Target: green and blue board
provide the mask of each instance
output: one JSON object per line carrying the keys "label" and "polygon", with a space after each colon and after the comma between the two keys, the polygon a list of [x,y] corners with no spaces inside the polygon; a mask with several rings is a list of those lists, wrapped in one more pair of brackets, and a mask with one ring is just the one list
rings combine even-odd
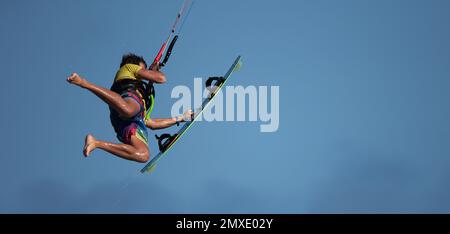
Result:
{"label": "green and blue board", "polygon": [[213,90],[209,97],[204,100],[201,107],[194,113],[194,117],[192,121],[185,123],[175,135],[176,137],[173,138],[165,150],[158,153],[145,167],[141,169],[141,174],[146,172],[150,173],[154,170],[156,165],[161,158],[167,154],[167,153],[172,147],[189,129],[202,113],[214,99],[216,93],[218,93],[225,85],[228,79],[233,73],[235,71],[239,69],[242,63],[240,55],[235,60],[232,65],[228,70],[219,86]]}

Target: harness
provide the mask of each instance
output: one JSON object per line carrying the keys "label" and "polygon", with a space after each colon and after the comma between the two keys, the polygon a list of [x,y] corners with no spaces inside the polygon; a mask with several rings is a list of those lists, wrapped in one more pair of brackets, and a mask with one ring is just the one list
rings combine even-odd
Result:
{"label": "harness", "polygon": [[127,91],[131,91],[136,93],[142,100],[144,104],[145,110],[145,120],[149,119],[154,105],[155,91],[152,82],[145,82],[140,80],[128,79],[123,79],[113,83],[111,90],[119,94],[121,94]]}

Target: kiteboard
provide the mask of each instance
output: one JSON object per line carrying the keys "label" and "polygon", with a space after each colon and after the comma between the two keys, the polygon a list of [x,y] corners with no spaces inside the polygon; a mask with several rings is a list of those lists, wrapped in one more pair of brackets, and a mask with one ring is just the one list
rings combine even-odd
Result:
{"label": "kiteboard", "polygon": [[141,173],[151,173],[155,168],[160,159],[164,157],[173,146],[190,128],[194,124],[198,118],[202,113],[214,99],[215,95],[224,87],[228,79],[233,73],[235,71],[239,69],[242,63],[241,56],[238,56],[233,63],[226,73],[224,77],[210,77],[206,82],[206,87],[210,92],[207,98],[203,101],[201,106],[194,111],[191,121],[186,122],[180,129],[178,132],[172,135],[168,134],[163,134],[160,136],[156,136],[158,143],[160,151],[152,160],[141,169]]}

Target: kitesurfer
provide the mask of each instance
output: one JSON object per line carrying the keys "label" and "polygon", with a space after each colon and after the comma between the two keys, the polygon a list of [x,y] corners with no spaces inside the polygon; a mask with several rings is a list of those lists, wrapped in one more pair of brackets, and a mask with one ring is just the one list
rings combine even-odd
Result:
{"label": "kitesurfer", "polygon": [[116,133],[117,138],[124,144],[113,143],[99,140],[95,138],[89,133],[85,138],[85,144],[83,150],[84,157],[88,157],[93,150],[98,148],[124,159],[130,160],[143,163],[148,161],[150,156],[148,145],[148,133],[146,128],[155,129],[160,129],[167,128],[191,118],[193,114],[191,110],[186,111],[183,115],[171,118],[155,119],[149,117],[154,105],[154,94],[153,83],[162,84],[166,82],[166,75],[159,70],[159,63],[153,63],[148,70],[147,65],[143,58],[134,54],[127,54],[122,57],[120,68],[117,72],[111,89],[104,88],[90,82],[87,79],[80,77],[76,72],[66,79],[70,83],[90,91],[109,105],[111,123]]}

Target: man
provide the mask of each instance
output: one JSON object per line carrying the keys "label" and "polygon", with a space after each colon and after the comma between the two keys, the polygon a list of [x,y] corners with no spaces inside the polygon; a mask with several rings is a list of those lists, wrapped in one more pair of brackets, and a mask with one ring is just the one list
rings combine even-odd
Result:
{"label": "man", "polygon": [[[68,82],[90,91],[109,105],[111,122],[114,128],[118,139],[124,144],[119,144],[102,141],[95,138],[90,134],[86,135],[83,153],[87,158],[93,150],[97,148],[104,150],[112,154],[125,159],[143,163],[147,162],[150,156],[148,145],[148,136],[147,127],[153,130],[167,128],[191,118],[192,114],[191,110],[186,111],[183,116],[161,119],[156,119],[146,118],[146,112],[151,111],[153,106],[153,97],[149,99],[147,90],[143,84],[143,80],[147,81],[151,85],[152,83],[161,84],[166,82],[166,77],[161,71],[160,73],[158,64],[152,64],[149,70],[145,68],[148,66],[143,58],[134,54],[128,54],[123,56],[120,68],[116,74],[113,86],[109,89],[98,86],[81,77],[76,72],[66,79]],[[152,102],[150,106],[148,102]]]}

